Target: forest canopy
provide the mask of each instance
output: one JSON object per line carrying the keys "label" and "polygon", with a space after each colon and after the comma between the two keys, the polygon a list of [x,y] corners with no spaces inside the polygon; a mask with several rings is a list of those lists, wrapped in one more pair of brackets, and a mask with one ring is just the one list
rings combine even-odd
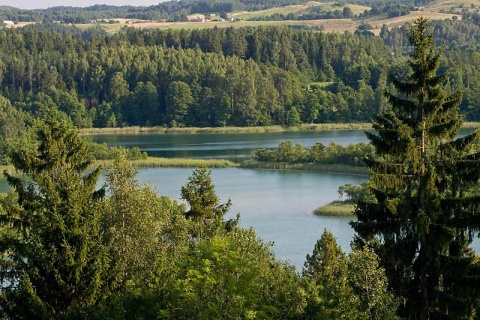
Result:
{"label": "forest canopy", "polygon": [[[389,29],[383,28],[379,38],[348,33],[325,33],[281,27],[180,30],[139,29],[125,28],[113,35],[107,35],[99,31],[80,31],[76,28],[59,25],[41,24],[22,28],[0,30],[0,92],[16,110],[35,117],[42,115],[49,107],[65,112],[77,127],[168,126],[257,126],[277,124],[289,126],[298,123],[351,122],[366,121],[386,107],[383,91],[391,84],[387,76],[389,70],[401,77],[408,76],[404,57],[412,50],[405,38],[405,27]],[[452,65],[449,76],[445,80],[448,91],[463,88],[463,99],[460,105],[461,114],[467,120],[480,120],[480,76],[478,66],[480,59],[478,52],[480,28],[474,19],[433,21],[434,34],[439,45],[446,44],[445,53],[440,63],[441,71]]]}

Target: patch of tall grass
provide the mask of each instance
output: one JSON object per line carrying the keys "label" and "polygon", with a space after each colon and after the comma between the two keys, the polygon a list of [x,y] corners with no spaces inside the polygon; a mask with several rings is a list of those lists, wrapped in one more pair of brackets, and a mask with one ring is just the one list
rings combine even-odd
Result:
{"label": "patch of tall grass", "polygon": [[[131,160],[133,166],[139,168],[157,168],[161,167],[166,168],[166,167],[173,168],[194,168],[198,167],[217,168],[224,168],[235,167],[239,165],[229,160],[219,159],[194,159],[172,158],[164,158],[148,157],[147,159]],[[102,165],[105,168],[109,168],[113,162],[110,160],[105,160],[103,161],[95,161],[94,166]]]}
{"label": "patch of tall grass", "polygon": [[158,126],[156,127],[143,127],[137,126],[118,128],[85,128],[80,130],[81,133],[87,135],[114,134],[146,134],[150,133],[161,134],[217,134],[240,133],[256,133],[275,132],[298,131],[319,131],[336,130],[371,129],[371,124],[367,123],[328,123],[324,124],[303,124],[293,127],[286,127],[278,125],[268,126],[242,127],[180,127],[170,128]]}
{"label": "patch of tall grass", "polygon": [[480,122],[464,122],[462,125],[463,128],[480,128]]}
{"label": "patch of tall grass", "polygon": [[[317,131],[340,130],[365,130],[373,128],[370,123],[323,123],[321,124],[303,124],[293,127],[286,127],[278,125],[268,126],[244,127],[181,127],[169,128],[160,126],[152,127],[145,127],[137,126],[117,128],[88,128],[80,129],[80,133],[87,135],[114,134],[146,134],[150,133],[161,134],[217,134],[240,133],[256,133],[275,132],[298,131]],[[465,122],[462,127],[469,128],[480,128],[480,122]]]}
{"label": "patch of tall grass", "polygon": [[333,201],[333,202],[318,208],[314,210],[314,215],[324,216],[347,217],[354,217],[354,205],[352,202],[346,201]]}
{"label": "patch of tall grass", "polygon": [[[10,174],[12,174],[16,173],[15,167],[12,165],[1,165],[0,167],[0,171],[1,173],[6,172]],[[0,181],[3,181],[7,179],[3,175],[0,175]]]}

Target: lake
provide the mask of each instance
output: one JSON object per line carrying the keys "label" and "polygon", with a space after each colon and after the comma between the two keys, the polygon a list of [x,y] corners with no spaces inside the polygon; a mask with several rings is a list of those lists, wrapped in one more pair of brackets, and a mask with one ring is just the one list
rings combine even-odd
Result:
{"label": "lake", "polygon": [[180,158],[242,158],[249,157],[253,151],[262,148],[276,148],[281,141],[290,140],[295,143],[300,142],[305,146],[310,146],[317,142],[320,142],[326,145],[333,141],[343,145],[368,141],[362,130],[331,130],[333,131],[311,132],[286,132],[264,133],[224,134],[174,134],[170,135],[162,134],[136,134],[114,135],[93,135],[88,137],[93,141],[99,143],[106,143],[111,146],[124,146],[128,148],[139,147],[142,151],[146,151],[149,155],[157,157]]}
{"label": "lake", "polygon": [[[263,240],[274,242],[274,250],[278,258],[289,261],[301,271],[306,255],[311,253],[316,242],[325,228],[329,230],[337,237],[340,246],[347,252],[354,233],[349,224],[350,218],[317,217],[312,213],[315,208],[338,199],[338,187],[347,183],[361,184],[367,177],[336,174],[329,174],[305,172],[266,171],[249,169],[228,168],[213,170],[212,178],[217,192],[223,203],[230,197],[233,204],[229,217],[233,217],[239,212],[241,216],[240,225],[247,228],[252,227]],[[93,141],[131,148],[136,146],[154,156],[200,158],[248,158],[254,150],[261,148],[276,148],[281,141],[290,140],[295,143],[300,142],[305,146],[310,146],[317,142],[328,144],[332,141],[344,145],[368,141],[362,130],[335,130],[320,132],[294,132],[235,134],[166,135],[160,134],[110,135],[97,135],[88,137]],[[142,183],[146,182],[155,187],[158,193],[176,199],[180,198],[180,189],[187,181],[193,169],[153,168],[140,169],[137,179]],[[0,191],[4,192],[9,189],[4,182],[0,182]],[[476,251],[480,252],[480,245],[478,239],[473,246]],[[462,129],[461,135],[469,134],[474,129]]]}

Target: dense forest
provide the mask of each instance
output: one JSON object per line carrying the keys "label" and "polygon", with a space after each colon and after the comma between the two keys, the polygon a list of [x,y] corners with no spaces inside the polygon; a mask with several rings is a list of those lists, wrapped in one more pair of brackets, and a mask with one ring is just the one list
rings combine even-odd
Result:
{"label": "dense forest", "polygon": [[[404,27],[389,30],[384,27],[379,38],[352,34],[323,33],[281,27],[184,30],[140,30],[128,27],[113,35],[103,35],[93,31],[80,32],[74,27],[38,25],[17,29],[0,29],[0,93],[20,112],[33,116],[40,116],[47,108],[52,107],[66,113],[77,127],[164,126],[248,126],[277,124],[291,126],[301,123],[345,122],[368,121],[372,116],[385,108],[384,89],[391,85],[387,75],[390,70],[397,75],[406,77],[408,68],[404,56],[412,50],[405,38]],[[446,83],[448,90],[463,88],[463,99],[460,105],[461,114],[468,120],[480,120],[480,76],[478,68],[480,57],[478,52],[480,28],[472,18],[459,21],[440,21],[432,23],[438,44],[446,44],[440,67],[442,71],[449,66],[451,71]]]}

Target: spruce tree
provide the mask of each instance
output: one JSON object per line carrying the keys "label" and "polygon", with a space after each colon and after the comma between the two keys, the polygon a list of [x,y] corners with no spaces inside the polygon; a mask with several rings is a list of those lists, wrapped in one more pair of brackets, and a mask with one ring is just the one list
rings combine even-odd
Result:
{"label": "spruce tree", "polygon": [[105,248],[102,244],[102,232],[100,222],[103,189],[96,190],[97,180],[100,174],[100,167],[88,173],[84,173],[90,163],[85,142],[71,126],[56,113],[50,113],[43,123],[38,124],[38,135],[39,141],[36,150],[20,148],[11,152],[11,158],[16,170],[20,171],[24,176],[5,174],[8,182],[13,188],[13,194],[1,202],[3,210],[0,214],[0,220],[9,233],[0,240],[0,248],[9,263],[3,263],[0,268],[1,280],[0,310],[5,318],[46,319],[86,318],[87,312],[106,296],[108,287],[105,281],[108,261]]}
{"label": "spruce tree", "polygon": [[414,49],[409,62],[412,74],[405,82],[392,77],[394,90],[386,93],[391,107],[373,118],[373,127],[377,133],[366,133],[376,151],[376,157],[365,159],[370,172],[370,185],[374,201],[359,201],[355,211],[359,221],[352,223],[356,233],[355,242],[360,245],[368,244],[374,247],[386,271],[390,286],[404,299],[399,311],[401,315],[410,319],[450,318],[455,319],[472,317],[477,306],[480,286],[478,282],[478,263],[473,252],[469,247],[473,236],[480,226],[478,180],[480,176],[480,153],[474,152],[474,144],[478,134],[474,133],[461,138],[456,138],[462,122],[458,107],[461,97],[461,92],[447,93],[442,86],[448,75],[438,73],[442,50],[436,50],[433,37],[428,31],[428,20],[419,17],[407,36]]}
{"label": "spruce tree", "polygon": [[181,188],[181,198],[187,202],[190,208],[185,214],[186,218],[192,221],[192,229],[191,233],[194,238],[199,239],[206,236],[213,236],[217,230],[222,227],[229,229],[238,223],[238,219],[230,219],[225,223],[224,216],[229,210],[232,204],[230,199],[226,202],[222,204],[215,191],[211,175],[212,171],[202,167],[194,170],[189,178],[187,184]]}

